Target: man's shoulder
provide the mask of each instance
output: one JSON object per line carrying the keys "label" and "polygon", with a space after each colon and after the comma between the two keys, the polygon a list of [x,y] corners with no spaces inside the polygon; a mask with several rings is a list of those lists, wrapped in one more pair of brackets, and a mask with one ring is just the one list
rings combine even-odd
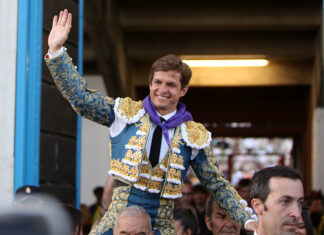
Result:
{"label": "man's shoulder", "polygon": [[181,130],[183,138],[187,145],[193,148],[198,149],[202,149],[208,147],[211,141],[211,134],[205,127],[205,126],[200,123],[199,123],[192,121],[188,121],[181,124]]}
{"label": "man's shoulder", "polygon": [[124,97],[126,98],[117,98],[115,103],[114,110],[117,116],[123,120],[128,124],[134,123],[138,121],[145,113],[145,110],[143,106],[142,101],[135,101],[128,97]]}

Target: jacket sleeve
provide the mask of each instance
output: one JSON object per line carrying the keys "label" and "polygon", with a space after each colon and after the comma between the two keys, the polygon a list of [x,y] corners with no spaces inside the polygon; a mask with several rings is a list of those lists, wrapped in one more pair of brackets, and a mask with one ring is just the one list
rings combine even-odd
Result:
{"label": "jacket sleeve", "polygon": [[227,179],[225,179],[222,173],[219,169],[218,163],[215,157],[213,156],[211,146],[209,146],[204,149],[200,149],[198,155],[191,161],[191,165],[197,176],[201,182],[207,189],[212,197],[216,200],[218,204],[229,216],[240,224],[243,229],[245,224],[248,220],[252,220],[252,209],[247,207],[245,201],[241,199],[236,190],[235,190]]}
{"label": "jacket sleeve", "polygon": [[107,126],[111,125],[115,118],[114,109],[115,100],[110,97],[101,95],[100,93],[93,90],[88,89],[85,81],[79,74],[72,62],[72,60],[64,50],[64,53],[57,57],[50,59],[45,57],[45,61],[48,67],[56,85],[59,90],[63,96],[71,105],[74,110],[80,115],[96,122]]}

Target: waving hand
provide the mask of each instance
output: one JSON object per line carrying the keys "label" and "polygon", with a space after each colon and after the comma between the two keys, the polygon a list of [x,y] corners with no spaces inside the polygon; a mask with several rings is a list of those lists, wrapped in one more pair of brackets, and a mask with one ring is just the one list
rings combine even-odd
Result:
{"label": "waving hand", "polygon": [[49,52],[53,53],[60,49],[64,44],[67,41],[70,30],[72,26],[72,14],[67,11],[69,10],[65,9],[64,11],[60,11],[59,18],[55,15],[53,19],[53,22],[51,31],[49,35],[48,40]]}

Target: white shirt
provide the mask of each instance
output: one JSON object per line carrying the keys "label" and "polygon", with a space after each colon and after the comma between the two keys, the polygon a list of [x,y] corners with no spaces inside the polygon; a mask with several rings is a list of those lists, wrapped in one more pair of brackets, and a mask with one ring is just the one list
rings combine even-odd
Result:
{"label": "white shirt", "polygon": [[[116,115],[115,114],[115,119],[109,129],[111,137],[114,137],[121,133],[126,126],[127,124],[121,119]],[[154,131],[157,125],[154,123],[150,121],[152,126],[152,127],[149,132],[148,135],[146,146],[146,151],[148,157],[150,153],[150,149]],[[159,162],[161,162],[165,156],[168,150],[168,145],[164,137],[165,136],[162,136],[161,149],[160,151]],[[159,116],[167,120],[169,119],[176,114],[176,110],[171,113],[163,116],[159,114]],[[173,137],[175,129],[176,128],[169,128],[168,131],[169,137],[169,141],[171,141]]]}
{"label": "white shirt", "polygon": [[[116,115],[115,114],[115,119],[109,129],[111,137],[114,137],[121,133],[126,126],[127,124],[121,119]],[[151,144],[153,136],[153,133],[157,125],[154,123],[150,121],[152,126],[148,134],[148,137],[146,145],[146,151],[148,157],[150,153]],[[160,156],[159,157],[159,162],[161,162],[167,153],[168,149],[168,145],[164,137],[165,136],[163,136],[161,144]],[[57,51],[53,53],[48,52],[49,59],[50,58],[54,58],[59,56],[67,49],[63,47]],[[159,115],[161,114],[158,115],[166,120],[168,120],[169,119],[176,114],[176,110],[171,113],[166,115]],[[172,128],[168,129],[169,139],[170,143],[172,139],[174,134],[175,128]],[[191,161],[192,160],[197,156],[197,155],[199,151],[195,149],[192,149]]]}

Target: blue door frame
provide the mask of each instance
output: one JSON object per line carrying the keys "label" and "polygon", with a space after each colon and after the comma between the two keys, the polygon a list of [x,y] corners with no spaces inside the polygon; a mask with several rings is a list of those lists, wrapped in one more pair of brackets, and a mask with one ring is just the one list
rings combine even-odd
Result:
{"label": "blue door frame", "polygon": [[[43,22],[43,0],[18,0],[18,29],[17,52],[16,102],[15,127],[15,154],[14,177],[14,190],[24,185],[39,185],[39,165],[40,143],[41,93],[42,65],[43,57],[42,44]],[[79,209],[80,201],[80,181],[81,159],[81,119],[78,115],[77,121],[76,168],[76,205]],[[84,0],[79,0],[79,23],[78,66],[81,76],[83,71],[83,20]]]}

